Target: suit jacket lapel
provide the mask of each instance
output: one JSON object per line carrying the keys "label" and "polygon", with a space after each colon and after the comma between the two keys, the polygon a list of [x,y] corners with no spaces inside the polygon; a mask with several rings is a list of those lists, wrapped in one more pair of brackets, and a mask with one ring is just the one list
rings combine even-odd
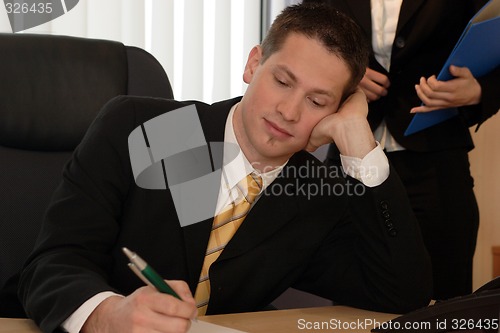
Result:
{"label": "suit jacket lapel", "polygon": [[198,115],[199,113],[200,120],[207,143],[212,142],[223,142],[224,138],[224,134],[226,122],[230,109],[237,103],[241,100],[241,97],[231,99],[219,102],[208,106],[206,105],[197,105]]}
{"label": "suit jacket lapel", "polygon": [[372,26],[371,19],[371,11],[370,0],[346,0],[345,3],[349,7],[352,14],[358,24],[364,31],[366,35],[369,39],[371,45]]}
{"label": "suit jacket lapel", "polygon": [[[370,0],[346,0],[345,2],[350,9],[353,16],[362,29],[365,31],[367,37],[371,39],[372,34],[371,11]],[[401,30],[409,20],[419,8],[426,0],[403,0],[399,17],[397,29],[397,33],[401,31]]]}
{"label": "suit jacket lapel", "polygon": [[403,28],[409,20],[419,8],[425,1],[426,0],[403,0],[403,1],[400,12],[397,28],[396,34],[398,34]]}
{"label": "suit jacket lapel", "polygon": [[[188,268],[189,280],[188,282],[192,289],[193,293],[197,285],[206,250],[208,239],[210,235],[213,218],[212,216],[203,221],[184,227],[183,228],[186,258],[186,267]],[[209,105],[197,104],[196,106],[204,134],[206,143],[223,142],[225,126],[228,114],[232,106],[240,100],[237,98]],[[214,166],[216,170],[221,167],[221,160],[216,158]]]}

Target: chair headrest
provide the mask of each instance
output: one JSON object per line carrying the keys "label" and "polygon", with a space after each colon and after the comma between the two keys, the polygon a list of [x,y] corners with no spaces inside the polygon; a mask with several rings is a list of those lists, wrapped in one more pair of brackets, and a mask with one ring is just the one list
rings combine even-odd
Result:
{"label": "chair headrest", "polygon": [[113,97],[127,93],[127,62],[125,46],[119,42],[63,36],[24,34],[0,34],[0,72],[2,76],[0,83],[0,145],[16,148],[38,150],[73,150],[80,141],[89,125],[103,105]]}

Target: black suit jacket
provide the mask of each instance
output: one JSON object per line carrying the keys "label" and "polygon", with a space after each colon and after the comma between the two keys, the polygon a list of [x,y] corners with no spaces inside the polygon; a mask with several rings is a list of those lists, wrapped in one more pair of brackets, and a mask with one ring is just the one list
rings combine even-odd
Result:
{"label": "black suit jacket", "polygon": [[[376,188],[367,188],[353,179],[344,180],[337,169],[326,170],[310,153],[298,152],[290,160],[278,178],[268,187],[219,258],[210,268],[211,294],[208,314],[261,310],[289,287],[293,286],[331,299],[344,304],[387,312],[404,312],[424,305],[429,301],[431,285],[429,260],[420,236],[418,227],[397,176],[392,173],[388,180]],[[194,294],[198,282],[213,218],[182,228],[179,224],[170,192],[166,190],[146,190],[135,185],[130,165],[127,138],[131,131],[146,121],[171,110],[195,103],[207,142],[223,141],[224,125],[230,109],[239,99],[208,105],[197,102],[181,102],[159,99],[120,97],[108,103],[93,124],[64,171],[63,180],[56,192],[50,206],[34,251],[27,263],[21,277],[19,294],[28,315],[36,321],[44,331],[52,331],[87,299],[107,289],[128,295],[143,283],[129,271],[121,248],[125,246],[140,253],[164,278],[186,280]]]}
{"label": "black suit jacket", "polygon": [[[392,51],[390,72],[386,71],[376,60],[372,52],[369,67],[388,76],[391,82],[388,95],[370,104],[369,121],[374,131],[384,117],[391,133],[402,146],[412,151],[436,151],[453,148],[474,148],[468,127],[476,124],[480,124],[497,112],[500,107],[498,92],[500,88],[500,67],[478,80],[482,88],[482,103],[476,106],[459,108],[460,115],[431,128],[405,137],[404,133],[414,115],[409,113],[411,108],[422,104],[414,89],[420,78],[438,74],[468,22],[487,0],[403,0]],[[363,30],[371,47],[372,28],[370,0],[304,0],[304,2],[323,2],[332,5],[352,18]]]}

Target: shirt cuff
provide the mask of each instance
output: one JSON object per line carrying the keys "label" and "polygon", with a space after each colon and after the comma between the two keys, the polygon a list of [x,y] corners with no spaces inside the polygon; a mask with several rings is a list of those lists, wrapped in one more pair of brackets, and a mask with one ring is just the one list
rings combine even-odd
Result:
{"label": "shirt cuff", "polygon": [[108,298],[112,296],[124,296],[117,294],[113,292],[108,291],[106,292],[102,292],[97,294],[86,301],[61,324],[61,328],[66,332],[73,333],[77,333],[79,332],[90,315],[101,302]]}
{"label": "shirt cuff", "polygon": [[343,169],[346,174],[358,180],[368,187],[374,187],[383,183],[389,177],[389,162],[379,143],[377,141],[377,146],[362,159],[355,157],[340,155]]}

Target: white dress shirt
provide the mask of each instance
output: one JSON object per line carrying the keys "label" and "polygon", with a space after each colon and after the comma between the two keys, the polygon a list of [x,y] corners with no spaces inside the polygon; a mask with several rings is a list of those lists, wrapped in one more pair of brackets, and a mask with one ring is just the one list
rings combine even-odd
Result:
{"label": "white dress shirt", "polygon": [[[372,37],[372,46],[374,51],[374,55],[377,61],[388,71],[390,70],[392,48],[396,32],[400,10],[403,0],[371,0]],[[374,132],[374,136],[388,152],[403,150],[406,149],[397,142],[388,130],[384,119]]]}
{"label": "white dress shirt", "polygon": [[[267,172],[261,173],[254,169],[241,150],[232,161],[223,160],[223,169],[216,213],[220,212],[231,202],[233,197],[238,197],[237,190],[235,185],[249,174],[254,172],[262,177],[263,181],[263,190],[275,180],[288,161],[272,170]],[[389,167],[387,159],[379,144],[375,148],[362,159],[353,157],[341,156],[342,167],[347,174],[363,182],[366,186],[371,187],[379,185],[386,180],[389,174]],[[85,302],[72,314],[61,325],[64,330],[71,333],[78,333],[89,316],[100,303],[109,297],[114,296],[122,296],[110,291],[106,291],[95,295]],[[233,116],[238,104],[231,108],[225,126],[224,143],[233,143],[239,146],[234,132],[233,123]],[[225,153],[224,156],[230,155]]]}

